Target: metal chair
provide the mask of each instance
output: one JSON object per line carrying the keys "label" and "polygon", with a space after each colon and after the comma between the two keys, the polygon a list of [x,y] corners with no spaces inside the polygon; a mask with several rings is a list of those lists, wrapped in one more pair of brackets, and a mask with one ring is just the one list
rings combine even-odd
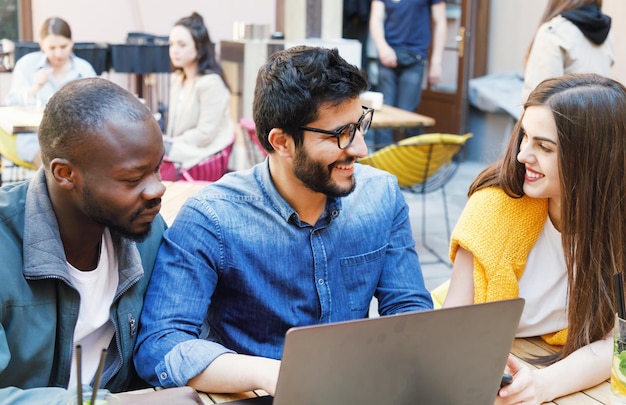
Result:
{"label": "metal chair", "polygon": [[16,144],[16,136],[7,132],[0,127],[0,187],[3,183],[12,183],[30,178],[37,169],[32,163],[21,160],[18,156]]}
{"label": "metal chair", "polygon": [[254,121],[250,119],[245,118],[241,118],[239,123],[241,127],[247,136],[245,140],[245,144],[249,163],[253,165],[260,162],[264,160],[267,155],[267,151],[264,149],[259,140],[256,133],[256,127]]}
{"label": "metal chair", "polygon": [[449,260],[445,260],[432,248],[428,245],[426,235],[426,194],[440,189],[442,194],[446,231],[446,236],[450,239],[450,227],[445,186],[458,168],[458,162],[455,158],[472,134],[468,133],[463,135],[436,133],[415,136],[402,140],[396,144],[389,145],[360,159],[359,162],[384,170],[396,176],[401,188],[410,192],[422,194],[422,242],[425,248],[436,257],[437,261],[450,266]]}

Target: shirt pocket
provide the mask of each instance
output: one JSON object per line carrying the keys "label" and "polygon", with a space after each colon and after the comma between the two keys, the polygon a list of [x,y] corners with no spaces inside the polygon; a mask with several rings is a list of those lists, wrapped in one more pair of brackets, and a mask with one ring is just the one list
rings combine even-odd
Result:
{"label": "shirt pocket", "polygon": [[340,265],[350,307],[352,311],[362,311],[368,309],[373,296],[379,281],[383,266],[387,245],[373,251],[357,255],[346,257],[340,259]]}

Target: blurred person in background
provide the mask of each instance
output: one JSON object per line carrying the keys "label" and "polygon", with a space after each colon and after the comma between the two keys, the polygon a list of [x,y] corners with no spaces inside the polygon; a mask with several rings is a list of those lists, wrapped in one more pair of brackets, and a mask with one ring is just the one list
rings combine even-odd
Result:
{"label": "blurred person in background", "polygon": [[[421,99],[423,78],[428,60],[428,82],[436,85],[442,78],[442,61],[447,29],[446,4],[444,0],[373,0],[371,5],[370,20],[370,34],[377,50],[379,61],[378,66],[377,91],[382,92],[384,104],[393,106],[412,112],[416,110]],[[402,131],[376,130],[373,142],[374,148],[379,148],[414,134]],[[432,50],[429,61],[427,54],[432,45]]]}
{"label": "blurred person in background", "polygon": [[611,23],[611,18],[601,12],[602,0],[549,0],[527,54],[524,72],[524,80],[522,94],[522,101],[526,101],[531,90],[535,88],[539,83],[548,78],[558,77],[568,73],[595,73],[609,77],[615,58],[613,41],[610,33]]}
{"label": "blurred person in background", "polygon": [[[16,61],[12,74],[11,86],[6,98],[6,105],[20,105],[43,108],[51,96],[65,84],[77,79],[98,76],[89,62],[76,56],[73,52],[74,45],[71,29],[68,23],[59,17],[49,17],[43,24],[40,31],[39,51],[26,54]],[[16,135],[17,152],[20,159],[27,162],[31,162],[37,167],[41,166],[41,160],[36,133],[25,133]]]}
{"label": "blurred person in background", "polygon": [[229,105],[231,94],[220,64],[215,55],[214,47],[202,17],[194,11],[190,16],[183,18],[176,22],[169,35],[169,51],[173,72],[171,79],[170,94],[165,141],[167,159],[180,163],[183,168],[192,167],[204,159],[224,149],[232,142],[234,134],[234,126],[230,113]]}

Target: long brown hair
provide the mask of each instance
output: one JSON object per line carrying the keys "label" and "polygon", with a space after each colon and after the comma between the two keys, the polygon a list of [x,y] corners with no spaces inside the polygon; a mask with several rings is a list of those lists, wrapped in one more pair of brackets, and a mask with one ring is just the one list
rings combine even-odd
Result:
{"label": "long brown hair", "polygon": [[[613,288],[613,273],[624,272],[626,256],[626,198],[624,194],[626,190],[626,88],[617,81],[594,74],[570,74],[561,77],[545,80],[532,92],[524,106],[547,106],[552,110],[557,129],[561,196],[562,241],[568,277],[568,338],[561,351],[553,356],[543,359],[546,364],[563,358],[589,343],[606,338],[613,328],[616,304]],[[505,156],[480,174],[471,186],[469,194],[489,186],[501,187],[511,197],[523,196],[524,166],[516,160],[524,133],[519,120],[513,132]]]}
{"label": "long brown hair", "polygon": [[[595,5],[602,9],[602,0],[548,0],[548,2],[538,25],[538,27],[565,11],[582,7],[586,5]],[[534,35],[526,52],[525,63],[528,59],[535,37]]]}

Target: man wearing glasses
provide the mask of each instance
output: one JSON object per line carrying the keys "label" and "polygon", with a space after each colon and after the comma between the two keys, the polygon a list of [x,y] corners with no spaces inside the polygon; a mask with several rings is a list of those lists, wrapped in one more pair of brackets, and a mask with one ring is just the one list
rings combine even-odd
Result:
{"label": "man wearing glasses", "polygon": [[140,375],[152,384],[168,387],[187,384],[206,392],[240,392],[258,388],[274,394],[285,333],[289,327],[367,318],[372,297],[378,298],[380,315],[433,308],[431,298],[425,287],[411,231],[408,207],[393,175],[355,163],[368,152],[363,138],[371,123],[373,110],[361,107],[359,96],[368,86],[360,71],[339,56],[337,50],[311,47],[296,47],[275,53],[258,73],[253,106],[254,119],[261,144],[270,153],[266,160],[247,171],[231,173],[188,200],[165,235],[144,304],[134,363]]}

